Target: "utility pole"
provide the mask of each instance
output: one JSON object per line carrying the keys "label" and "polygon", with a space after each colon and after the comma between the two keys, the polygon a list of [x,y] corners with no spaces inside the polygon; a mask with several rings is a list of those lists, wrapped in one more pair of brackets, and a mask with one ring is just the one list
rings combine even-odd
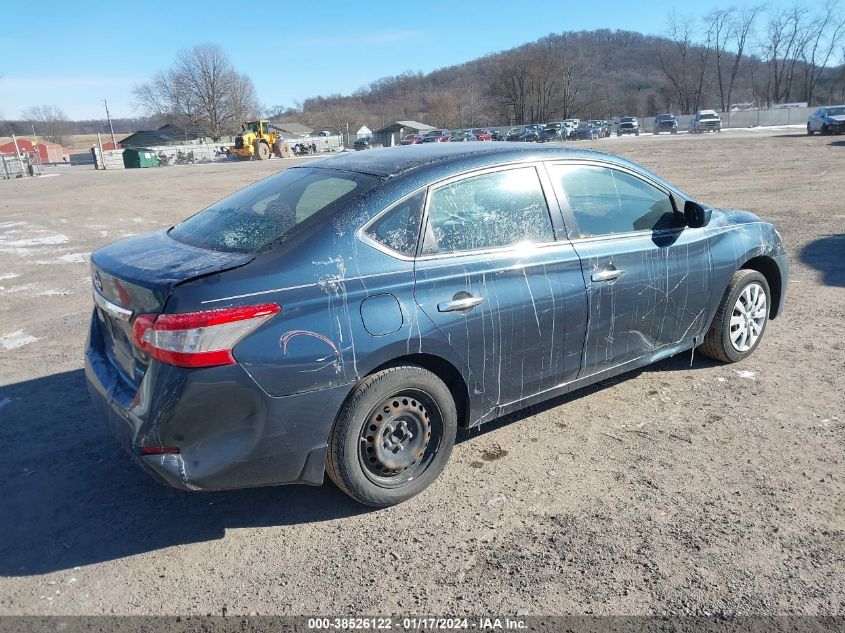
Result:
{"label": "utility pole", "polygon": [[24,165],[18,145],[18,142],[15,134],[13,132],[12,136],[13,142],[15,149],[16,156],[20,167],[21,173],[21,177],[24,178],[28,176],[25,170]]}
{"label": "utility pole", "polygon": [[103,100],[110,130],[113,145],[113,149],[117,149],[116,144],[115,136],[106,99]]}
{"label": "utility pole", "polygon": [[37,146],[37,137],[34,126],[34,122],[32,125],[31,123],[31,127],[33,135],[33,144],[36,144]]}

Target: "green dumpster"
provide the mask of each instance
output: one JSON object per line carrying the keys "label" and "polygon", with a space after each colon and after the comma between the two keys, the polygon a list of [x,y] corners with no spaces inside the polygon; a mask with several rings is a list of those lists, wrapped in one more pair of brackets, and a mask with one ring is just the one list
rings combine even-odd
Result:
{"label": "green dumpster", "polygon": [[125,168],[136,168],[157,167],[159,163],[155,150],[146,148],[126,148],[123,153],[123,159]]}

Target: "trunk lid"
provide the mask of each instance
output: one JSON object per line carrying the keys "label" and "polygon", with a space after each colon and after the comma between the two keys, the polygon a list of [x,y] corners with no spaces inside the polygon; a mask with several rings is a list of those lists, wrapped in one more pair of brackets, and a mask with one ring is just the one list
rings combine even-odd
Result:
{"label": "trunk lid", "polygon": [[132,345],[132,319],[139,314],[161,313],[173,288],[192,279],[242,266],[254,258],[254,254],[214,251],[186,244],[170,237],[166,230],[134,237],[103,247],[92,254],[92,279],[96,313],[102,335],[104,353],[129,383],[139,385],[150,359]]}

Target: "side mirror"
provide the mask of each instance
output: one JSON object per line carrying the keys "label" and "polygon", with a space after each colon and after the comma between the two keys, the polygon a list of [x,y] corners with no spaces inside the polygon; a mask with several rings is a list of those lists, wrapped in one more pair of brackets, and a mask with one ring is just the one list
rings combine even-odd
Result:
{"label": "side mirror", "polygon": [[703,206],[691,200],[686,200],[684,207],[684,215],[686,224],[691,228],[700,228],[706,226],[709,222],[711,218],[711,209],[703,207]]}

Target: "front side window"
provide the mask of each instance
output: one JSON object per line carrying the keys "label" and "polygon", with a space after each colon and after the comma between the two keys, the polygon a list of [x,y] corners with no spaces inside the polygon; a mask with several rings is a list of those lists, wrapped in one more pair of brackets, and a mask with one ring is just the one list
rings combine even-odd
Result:
{"label": "front side window", "polygon": [[171,237],[189,244],[209,249],[242,252],[254,252],[272,244],[286,241],[296,233],[310,226],[325,223],[328,217],[379,184],[379,178],[362,174],[314,168],[292,168],[247,187],[227,197],[172,228],[170,232]]}
{"label": "front side window", "polygon": [[415,254],[425,196],[423,190],[400,202],[368,226],[364,232],[368,237],[394,251],[406,256],[411,256]]}
{"label": "front side window", "polygon": [[431,192],[423,250],[424,254],[459,252],[499,248],[526,242],[554,242],[554,233],[546,203],[536,170],[532,166],[495,172],[463,179],[435,189]]}
{"label": "front side window", "polygon": [[587,237],[647,230],[660,230],[678,228],[683,225],[676,214],[669,195],[640,179],[622,171],[600,166],[552,165],[551,172],[553,179],[557,180],[567,199],[582,237]]}

